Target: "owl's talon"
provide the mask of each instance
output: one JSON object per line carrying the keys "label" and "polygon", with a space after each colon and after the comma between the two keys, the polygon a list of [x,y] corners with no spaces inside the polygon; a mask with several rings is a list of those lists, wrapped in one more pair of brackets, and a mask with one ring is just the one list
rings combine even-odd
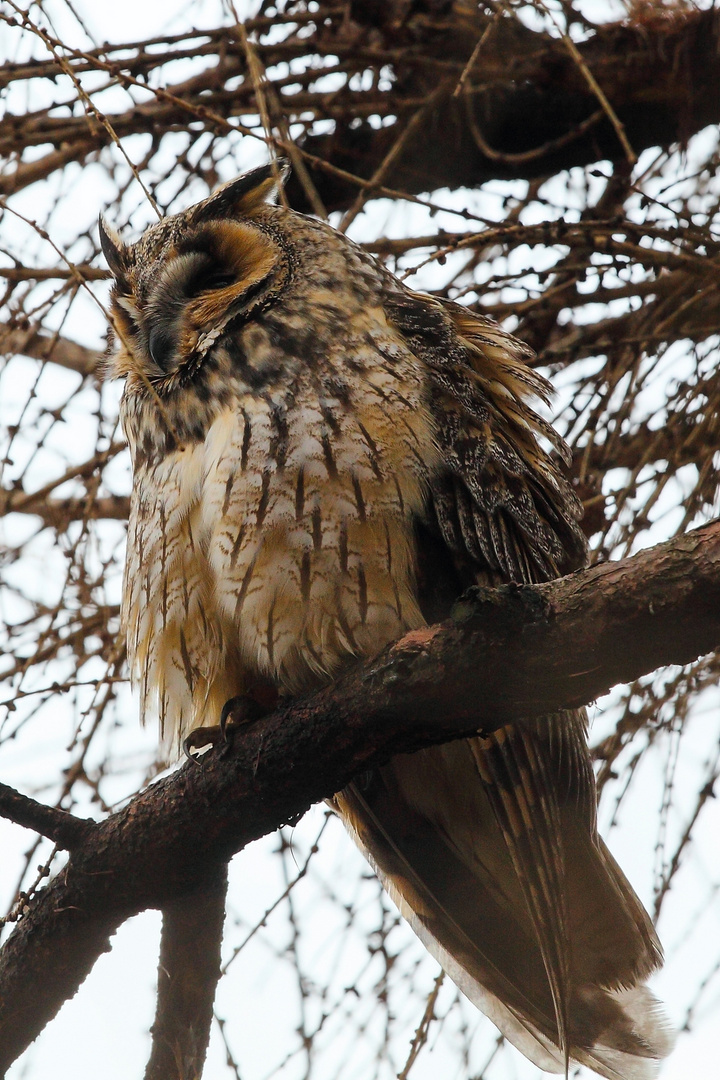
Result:
{"label": "owl's talon", "polygon": [[239,695],[227,701],[223,707],[218,725],[195,728],[183,742],[183,750],[186,757],[197,764],[202,764],[209,753],[218,752],[222,755],[232,741],[233,734],[237,729],[257,722],[270,713],[273,709],[250,695]]}
{"label": "owl's talon", "polygon": [[250,694],[237,696],[228,700],[223,707],[220,718],[220,729],[223,741],[229,742],[228,728],[232,729],[257,722],[273,710]]}
{"label": "owl's talon", "polygon": [[218,743],[225,740],[225,732],[221,725],[196,728],[189,734],[183,742],[183,751],[187,759],[197,764],[203,764],[206,755],[216,748]]}

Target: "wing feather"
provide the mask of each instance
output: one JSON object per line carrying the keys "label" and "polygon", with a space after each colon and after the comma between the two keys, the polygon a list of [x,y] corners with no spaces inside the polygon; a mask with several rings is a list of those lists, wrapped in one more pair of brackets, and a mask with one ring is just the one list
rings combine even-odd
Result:
{"label": "wing feather", "polygon": [[[656,1061],[668,1051],[670,1041],[647,988],[639,985],[661,961],[660,947],[646,912],[597,835],[595,785],[586,739],[586,715],[581,710],[522,722],[466,743],[464,751],[439,747],[390,763],[366,793],[353,789],[339,797],[338,809],[421,938],[466,994],[489,1014],[512,1042],[543,1069],[567,1072],[571,1058],[614,1080],[644,1080],[654,1075]],[[420,589],[436,575],[445,582],[541,582],[584,565],[587,547],[579,526],[580,506],[559,467],[568,450],[549,424],[527,404],[531,395],[547,400],[550,386],[527,365],[529,351],[494,324],[454,304],[396,291],[388,296],[387,312],[425,362],[443,469],[434,479],[418,549]],[[524,967],[517,966],[511,941],[523,941]],[[426,614],[438,617],[437,588]],[[438,880],[437,866],[446,867],[447,881]],[[469,871],[473,886],[458,887]],[[455,579],[443,564],[453,562]],[[446,613],[455,596],[446,595]]]}

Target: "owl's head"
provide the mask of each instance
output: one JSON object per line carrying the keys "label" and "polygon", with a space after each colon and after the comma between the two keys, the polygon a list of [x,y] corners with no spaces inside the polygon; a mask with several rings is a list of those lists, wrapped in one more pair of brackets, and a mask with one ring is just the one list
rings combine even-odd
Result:
{"label": "owl's head", "polygon": [[224,185],[203,202],[152,225],[136,243],[127,246],[101,216],[99,224],[101,247],[115,280],[111,295],[111,316],[120,345],[113,363],[113,374],[122,376],[134,373],[161,391],[164,384],[197,367],[229,326],[249,316],[258,305],[268,303],[290,274],[290,261],[280,232],[274,227],[268,205],[277,189],[278,170],[267,164]]}

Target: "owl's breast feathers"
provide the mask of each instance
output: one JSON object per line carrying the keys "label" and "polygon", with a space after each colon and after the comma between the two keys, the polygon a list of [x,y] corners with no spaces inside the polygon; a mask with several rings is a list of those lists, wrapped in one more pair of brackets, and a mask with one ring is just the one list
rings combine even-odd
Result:
{"label": "owl's breast feathers", "polygon": [[[149,708],[156,696],[161,722],[174,737],[183,735],[256,675],[271,677],[283,692],[295,692],[327,678],[348,656],[369,654],[421,622],[414,581],[413,518],[421,514],[439,455],[423,365],[386,318],[376,295],[344,295],[341,263],[325,276],[315,273],[276,307],[239,328],[230,340],[219,341],[201,374],[208,392],[198,396],[192,386],[162,401],[168,427],[151,396],[127,393],[123,418],[134,456],[135,479],[130,531],[125,618],[130,631],[130,649]],[[183,432],[180,438],[167,439],[173,427]]]}
{"label": "owl's breast feathers", "polygon": [[[349,656],[367,656],[423,621],[423,613],[442,618],[459,591],[487,570],[515,580],[541,580],[583,558],[576,505],[554,462],[537,442],[537,433],[558,439],[524,402],[528,392],[543,393],[546,386],[524,363],[525,349],[496,326],[461,308],[406,291],[353,244],[317,223],[292,215],[291,275],[281,299],[221,334],[190,383],[177,379],[170,394],[156,381],[157,397],[138,376],[129,377],[122,417],[132,449],[135,473],[124,612],[131,652],[146,711],[158,711],[166,735],[179,739],[256,675],[272,678],[283,692],[296,692],[330,676]],[[268,207],[263,227],[272,239],[281,211]]]}
{"label": "owl's breast feathers", "polygon": [[[528,365],[528,350],[495,324],[457,305],[412,293],[351,242],[327,226],[266,203],[268,169],[224,187],[202,205],[154,227],[130,250],[105,228],[102,243],[117,280],[113,310],[120,343],[115,371],[128,377],[121,411],[135,466],[122,611],[134,681],[141,687],[143,714],[158,713],[167,743],[176,745],[195,726],[217,722],[223,703],[261,679],[290,694],[320,685],[351,658],[372,655],[408,630],[446,616],[459,591],[475,582],[540,582],[573,569],[585,560],[578,505],[556,462],[565,449],[553,430],[527,403],[548,388]],[[476,739],[396,759],[360,787],[353,785],[334,799],[341,816],[418,935],[462,988],[533,1061],[560,1072],[573,1057],[613,1080],[649,1080],[670,1042],[644,981],[660,960],[659,944],[643,907],[596,834],[594,783],[581,712],[543,718]]]}

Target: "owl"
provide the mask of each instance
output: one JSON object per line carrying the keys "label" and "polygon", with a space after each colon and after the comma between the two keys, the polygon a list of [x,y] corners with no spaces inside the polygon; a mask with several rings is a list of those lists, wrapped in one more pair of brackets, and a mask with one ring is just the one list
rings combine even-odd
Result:
{"label": "owl", "polygon": [[[102,247],[115,280],[110,304],[117,346],[111,370],[125,381],[121,416],[132,456],[133,482],[122,612],[130,665],[145,717],[156,716],[171,752],[197,728],[216,725],[228,699],[271,700],[320,688],[355,660],[370,657],[406,632],[447,617],[456,598],[472,584],[541,583],[585,563],[578,506],[558,463],[564,444],[529,402],[547,397],[548,384],[528,366],[529,350],[494,323],[455,303],[412,292],[360,248],[326,224],[274,204],[278,170],[266,165],[238,178],[188,210],[160,221],[129,246],[101,220]],[[567,1073],[570,1062],[582,1063],[610,1080],[644,1080],[654,1075],[672,1040],[645,981],[662,960],[650,918],[596,831],[596,796],[583,711],[548,715],[500,728],[496,733],[400,756],[335,795],[332,804],[403,915],[457,985],[531,1061],[546,1071]]]}

